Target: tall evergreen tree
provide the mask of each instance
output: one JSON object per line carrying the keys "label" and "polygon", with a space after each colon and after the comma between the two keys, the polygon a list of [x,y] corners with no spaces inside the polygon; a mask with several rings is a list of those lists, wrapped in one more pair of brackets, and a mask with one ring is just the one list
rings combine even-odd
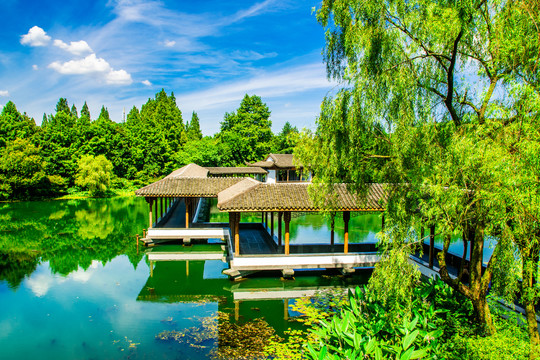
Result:
{"label": "tall evergreen tree", "polygon": [[97,120],[107,120],[107,121],[111,120],[109,114],[108,109],[104,106],[102,106],[100,113]]}
{"label": "tall evergreen tree", "polygon": [[81,117],[85,116],[89,119],[91,119],[90,112],[87,104],[86,101],[85,102],[81,110]]}
{"label": "tall evergreen tree", "polygon": [[68,102],[66,98],[60,98],[57,104],[55,110],[57,115],[58,114],[61,112],[63,112],[67,114],[71,114],[71,113]]}
{"label": "tall evergreen tree", "polygon": [[199,119],[197,113],[193,111],[191,119],[186,125],[187,138],[190,140],[198,140],[202,139],[202,133],[200,127]]}
{"label": "tall evergreen tree", "polygon": [[74,103],[71,108],[70,114],[71,112],[72,117],[76,118],[80,117],[78,115],[77,109]]}
{"label": "tall evergreen tree", "polygon": [[4,147],[8,141],[13,141],[18,138],[22,139],[25,138],[29,138],[36,133],[37,129],[34,119],[29,118],[26,114],[21,114],[17,109],[15,105],[12,101],[8,101],[0,114],[0,148]]}

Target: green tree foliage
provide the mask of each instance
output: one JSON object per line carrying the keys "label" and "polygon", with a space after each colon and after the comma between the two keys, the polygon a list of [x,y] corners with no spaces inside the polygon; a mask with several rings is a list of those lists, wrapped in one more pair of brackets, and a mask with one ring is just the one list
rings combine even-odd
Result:
{"label": "green tree foliage", "polygon": [[[66,98],[61,98],[56,105],[55,114],[44,114],[41,126],[37,127],[32,119],[20,114],[12,102],[7,103],[0,116],[0,150],[6,142],[24,138],[40,149],[40,155],[43,161],[43,169],[49,181],[47,189],[42,194],[55,194],[59,192],[76,191],[75,184],[79,160],[86,155],[96,156],[103,155],[112,163],[116,181],[114,186],[131,182],[137,186],[145,185],[169,173],[178,167],[193,162],[208,166],[221,166],[233,163],[232,154],[240,133],[225,138],[213,137],[202,137],[198,116],[194,111],[191,121],[185,125],[173,94],[169,95],[162,90],[144,104],[140,110],[134,106],[129,112],[125,122],[119,123],[112,120],[106,107],[102,106],[99,116],[95,120],[91,118],[87,102],[83,103],[79,117],[75,105],[70,106]],[[270,112],[258,97],[248,96],[234,118],[244,120],[247,127],[251,127],[258,140],[250,139],[243,143],[244,151],[242,156],[252,161],[259,160],[265,153],[270,151],[272,135],[268,119]],[[242,123],[234,123],[237,130],[242,127]],[[242,130],[248,135],[251,130],[247,128]],[[229,134],[234,134],[235,130],[229,128]],[[249,153],[256,150],[260,152],[255,155]]]}
{"label": "green tree foliage", "polygon": [[71,114],[71,110],[70,110],[68,102],[66,98],[60,98],[55,108],[56,114],[63,112],[67,114]]}
{"label": "green tree foliage", "polygon": [[78,170],[75,183],[79,186],[89,191],[92,196],[98,196],[103,195],[108,191],[113,175],[113,165],[105,156],[99,155],[95,157],[91,155],[85,155],[78,161]]}
{"label": "green tree foliage", "polygon": [[34,141],[41,149],[41,154],[45,162],[45,172],[49,175],[53,175],[66,180],[70,186],[72,185],[77,166],[76,159],[74,155],[77,150],[76,145],[77,136],[75,131],[76,119],[72,115],[66,98],[60,98],[56,106],[56,115],[50,116],[47,126],[43,127],[40,132],[36,134]]}
{"label": "green tree foliage", "polygon": [[187,140],[201,140],[202,138],[202,133],[200,127],[199,118],[196,112],[194,111],[193,110],[191,121],[189,121],[186,125]]}
{"label": "green tree foliage", "polygon": [[26,139],[17,139],[7,143],[7,145],[0,153],[0,198],[4,199],[13,198],[26,198],[38,195],[45,186],[46,188],[47,178],[43,168],[43,161],[39,149]]}
{"label": "green tree foliage", "polygon": [[[484,337],[482,329],[470,322],[472,307],[461,294],[457,293],[440,279],[436,280],[429,279],[425,282],[418,282],[406,302],[389,303],[380,301],[382,294],[378,290],[367,287],[349,293],[348,300],[335,306],[329,307],[324,293],[307,302],[301,299],[295,304],[294,309],[306,315],[306,319],[301,319],[311,327],[302,337],[305,353],[299,353],[295,347],[289,350],[291,358],[333,359],[507,359],[526,359],[529,348],[526,333],[521,321],[513,315],[500,313],[511,318],[507,320],[495,315],[495,324],[499,332],[496,336]],[[395,316],[395,306],[403,308],[402,316]],[[276,351],[269,351],[270,355]]]}
{"label": "green tree foliage", "polygon": [[[324,99],[315,134],[306,133],[300,142],[307,147],[296,154],[315,174],[315,182],[326,184],[343,181],[355,183],[360,194],[371,180],[393,184],[387,210],[389,220],[387,244],[411,251],[412,239],[417,238],[419,227],[434,224],[445,245],[439,257],[440,275],[447,283],[470,300],[478,320],[491,333],[495,331],[486,299],[488,286],[500,267],[505,241],[499,241],[485,272],[481,269],[484,241],[487,236],[502,238],[519,233],[529,245],[538,243],[538,228],[519,214],[536,208],[538,194],[530,189],[538,178],[537,168],[520,175],[513,164],[538,163],[531,156],[537,140],[538,67],[540,10],[537,2],[528,0],[442,2],[426,0],[367,2],[325,0],[317,12],[317,20],[327,29],[324,57],[329,75],[345,86],[335,97]],[[445,260],[452,235],[461,235],[465,249],[471,251],[467,277],[463,261],[457,279],[450,278]],[[539,342],[537,324],[529,324],[533,351]],[[523,263],[527,261],[525,253],[536,248],[527,245],[521,253]],[[508,207],[500,201],[502,197],[513,200]],[[521,138],[528,139],[525,147],[517,146]],[[511,171],[501,171],[506,165]]]}
{"label": "green tree foliage", "polygon": [[86,100],[81,110],[81,117],[82,117],[86,116],[89,120],[91,118],[88,106],[86,102]]}
{"label": "green tree foliage", "polygon": [[78,113],[77,109],[74,103],[71,108],[70,112],[73,118],[74,117],[76,120],[79,116],[78,115]]}
{"label": "green tree foliage", "polygon": [[222,165],[223,146],[218,140],[208,136],[199,140],[189,141],[185,144],[182,150],[175,155],[175,163],[180,167],[192,163],[202,166],[216,167]]}
{"label": "green tree foliage", "polygon": [[294,127],[287,121],[283,127],[280,133],[275,136],[273,142],[273,148],[272,153],[283,154],[292,154],[297,144],[299,133],[298,128]]}
{"label": "green tree foliage", "polygon": [[261,159],[270,152],[273,135],[271,130],[270,111],[267,105],[256,95],[250,96],[246,94],[236,112],[226,113],[224,119],[221,123],[221,130],[217,137],[224,146],[225,154],[224,162],[228,165],[243,165],[247,162],[253,162]]}
{"label": "green tree foliage", "polygon": [[21,139],[26,139],[32,137],[37,130],[34,120],[28,117],[26,114],[22,115],[17,109],[15,105],[12,101],[8,101],[6,105],[4,106],[0,115],[0,149],[4,147],[8,141],[13,141],[18,138]]}

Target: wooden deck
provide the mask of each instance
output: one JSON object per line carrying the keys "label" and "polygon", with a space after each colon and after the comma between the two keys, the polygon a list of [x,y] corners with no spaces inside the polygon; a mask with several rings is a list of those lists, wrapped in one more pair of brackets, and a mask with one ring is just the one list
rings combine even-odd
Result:
{"label": "wooden deck", "polygon": [[[240,278],[253,272],[274,270],[281,271],[284,277],[294,276],[294,270],[309,269],[339,269],[344,273],[353,273],[355,268],[372,267],[379,261],[380,257],[375,251],[359,252],[344,254],[342,245],[291,245],[291,254],[286,256],[283,252],[283,246],[278,246],[261,224],[240,224],[240,255],[235,255],[233,249],[234,245],[232,239],[228,236],[227,241],[229,253],[228,257],[230,268],[223,272],[233,278]],[[311,250],[304,253],[298,253],[298,249]]]}
{"label": "wooden deck", "polygon": [[[343,251],[343,245],[305,244],[290,244],[290,255],[284,255],[284,247],[276,244],[276,237],[272,238],[265,227],[259,223],[241,223],[239,240],[240,250],[239,255],[234,254],[233,245],[228,224],[190,223],[189,228],[185,228],[185,204],[180,200],[159,220],[154,228],[148,229],[147,236],[143,241],[150,246],[160,242],[181,241],[185,244],[191,244],[192,240],[205,239],[217,239],[225,242],[228,252],[227,258],[230,268],[223,272],[235,279],[254,272],[273,270],[281,271],[284,277],[289,277],[293,275],[295,270],[306,269],[339,269],[344,273],[351,273],[357,268],[374,266],[379,260],[379,256],[376,252],[373,244],[351,244],[347,255]],[[200,251],[183,251],[165,252],[153,251],[147,253],[150,261],[202,260],[223,259],[223,251],[214,252]]]}
{"label": "wooden deck", "polygon": [[192,246],[170,246],[158,247],[150,249],[146,252],[149,262],[164,261],[174,261],[197,260],[226,260],[226,250],[225,245],[214,244],[210,245],[202,244]]}

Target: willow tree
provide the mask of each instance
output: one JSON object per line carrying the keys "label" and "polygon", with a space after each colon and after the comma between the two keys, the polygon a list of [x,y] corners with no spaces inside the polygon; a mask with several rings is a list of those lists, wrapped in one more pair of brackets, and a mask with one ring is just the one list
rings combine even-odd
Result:
{"label": "willow tree", "polygon": [[[488,235],[507,240],[518,231],[514,212],[519,211],[519,200],[507,207],[502,200],[511,188],[526,197],[530,188],[521,185],[519,174],[499,168],[510,164],[504,160],[520,158],[520,154],[502,140],[511,138],[512,128],[529,135],[537,128],[520,124],[535,122],[530,98],[538,97],[539,13],[537,2],[532,0],[502,1],[475,0],[453,1],[412,0],[381,1],[325,0],[317,11],[317,20],[326,30],[326,44],[323,53],[328,75],[344,85],[337,95],[324,99],[315,134],[306,133],[296,154],[302,163],[313,170],[316,182],[326,184],[346,181],[362,195],[370,181],[381,181],[392,184],[387,210],[388,225],[386,235],[391,237],[392,246],[410,250],[411,239],[419,239],[415,229],[436,224],[438,233],[444,240],[443,251],[439,254],[440,276],[448,284],[471,300],[478,319],[489,334],[495,331],[486,299],[487,289],[492,279],[515,265],[515,259],[508,255],[512,248],[508,241],[499,241],[486,270],[482,272],[484,241]],[[465,251],[471,251],[467,270],[463,261],[456,278],[450,277],[445,260],[453,234],[461,236]],[[529,98],[521,97],[519,89],[526,89]],[[539,231],[521,226],[519,231]]]}

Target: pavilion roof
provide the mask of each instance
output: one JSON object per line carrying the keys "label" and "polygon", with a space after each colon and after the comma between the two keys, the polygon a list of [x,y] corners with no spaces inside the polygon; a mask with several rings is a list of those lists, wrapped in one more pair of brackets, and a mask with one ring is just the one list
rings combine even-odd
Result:
{"label": "pavilion roof", "polygon": [[268,160],[263,161],[259,161],[251,164],[247,163],[250,166],[265,168],[282,169],[286,169],[297,168],[295,167],[293,154],[270,154],[265,158]]}
{"label": "pavilion roof", "polygon": [[232,178],[228,177],[209,178],[205,177],[171,177],[167,177],[135,191],[135,195],[149,197],[208,197],[217,197],[218,193],[245,179],[241,177]]}
{"label": "pavilion roof", "polygon": [[267,174],[268,171],[260,167],[206,167],[209,176],[216,175],[232,175],[253,174]]}
{"label": "pavilion roof", "polygon": [[[261,183],[252,179],[246,179],[218,194],[218,209],[222,211],[237,212],[262,211],[319,211],[323,208],[316,206],[308,191],[309,183],[277,183],[271,184]],[[331,202],[329,206],[332,210],[339,211],[384,211],[387,199],[387,194],[383,184],[371,184],[365,197],[356,195],[347,189],[347,184],[335,184],[333,195],[329,197]]]}
{"label": "pavilion roof", "polygon": [[192,178],[206,178],[208,174],[209,170],[194,163],[191,163],[181,168],[174,171],[165,177],[168,178],[187,178],[185,177]]}

